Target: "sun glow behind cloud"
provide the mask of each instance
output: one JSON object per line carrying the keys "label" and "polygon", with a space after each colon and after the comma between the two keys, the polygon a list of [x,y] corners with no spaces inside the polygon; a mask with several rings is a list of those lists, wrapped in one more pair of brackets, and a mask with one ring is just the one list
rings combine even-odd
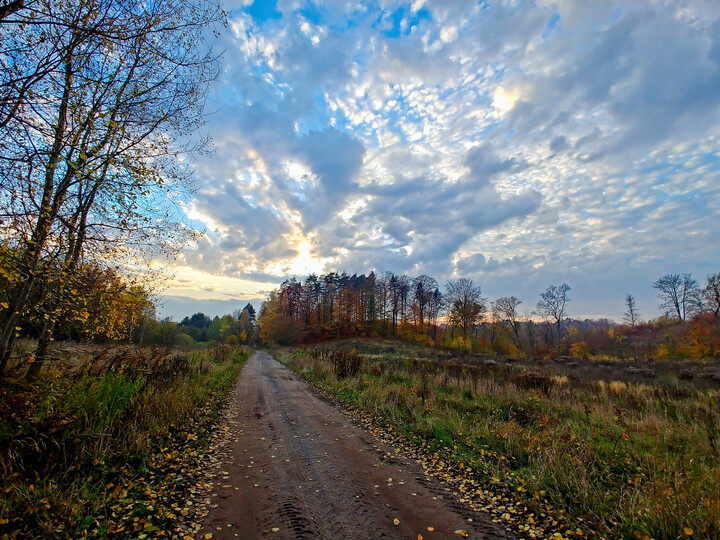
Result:
{"label": "sun glow behind cloud", "polygon": [[184,254],[183,263],[203,275],[279,283],[286,276],[333,270],[427,273],[441,281],[458,276],[475,278],[489,295],[518,295],[529,305],[548,284],[566,281],[581,295],[573,306],[614,301],[589,297],[597,282],[617,293],[617,310],[622,309],[622,296],[631,291],[653,312],[652,281],[666,272],[692,271],[698,278],[720,266],[717,239],[720,235],[720,127],[720,3],[554,3],[388,2],[378,5],[339,2],[311,3],[279,2],[273,9],[237,4],[221,46],[227,50],[222,83],[210,95],[208,129],[218,149],[197,163],[198,193],[187,207],[189,219],[205,225],[208,233],[197,249]]}
{"label": "sun glow behind cloud", "polygon": [[313,255],[314,250],[311,242],[305,238],[296,235],[293,240],[288,241],[297,253],[295,257],[273,262],[265,267],[264,271],[271,275],[275,275],[280,278],[284,276],[299,276],[308,275],[313,273],[317,274],[322,272],[327,263],[332,262],[332,258],[319,258]]}
{"label": "sun glow behind cloud", "polygon": [[493,95],[492,106],[503,113],[506,113],[512,109],[519,97],[518,93],[507,91],[502,86],[498,86]]}

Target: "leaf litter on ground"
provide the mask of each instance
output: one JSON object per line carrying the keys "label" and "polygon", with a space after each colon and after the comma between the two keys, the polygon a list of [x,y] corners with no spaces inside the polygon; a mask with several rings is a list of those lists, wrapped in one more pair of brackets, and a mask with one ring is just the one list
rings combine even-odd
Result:
{"label": "leaf litter on ground", "polygon": [[[490,513],[493,521],[517,533],[520,538],[561,540],[579,538],[596,537],[600,534],[587,523],[571,523],[565,512],[542,500],[543,496],[538,493],[533,494],[535,510],[531,510],[519,496],[517,488],[500,478],[494,476],[486,477],[461,460],[456,454],[457,447],[444,446],[404,432],[384,421],[382,417],[349,403],[325,388],[306,378],[313,389],[324,398],[340,405],[343,411],[351,420],[369,431],[379,440],[393,447],[396,453],[419,464],[427,476],[434,477],[447,485],[458,500],[475,511]],[[468,533],[460,528],[455,534],[465,537]],[[489,459],[495,457],[493,452],[488,450],[484,455]],[[514,474],[510,471],[507,476],[514,478]]]}

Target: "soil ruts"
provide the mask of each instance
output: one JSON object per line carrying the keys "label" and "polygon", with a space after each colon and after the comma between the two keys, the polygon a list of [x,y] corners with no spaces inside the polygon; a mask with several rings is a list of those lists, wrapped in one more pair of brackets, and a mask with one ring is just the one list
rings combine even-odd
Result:
{"label": "soil ruts", "polygon": [[231,426],[227,444],[233,448],[222,448],[224,457],[209,512],[197,537],[256,539],[377,539],[381,538],[436,539],[461,538],[462,530],[471,538],[513,538],[511,534],[492,522],[487,515],[473,511],[457,501],[448,488],[436,479],[428,477],[416,463],[401,457],[367,431],[356,425],[337,407],[314,394],[307,384],[265,352],[257,352],[247,361],[231,399]]}

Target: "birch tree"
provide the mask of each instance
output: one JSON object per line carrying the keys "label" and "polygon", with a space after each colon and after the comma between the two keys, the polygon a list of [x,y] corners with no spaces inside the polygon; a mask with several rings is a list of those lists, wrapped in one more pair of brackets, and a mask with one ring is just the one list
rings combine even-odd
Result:
{"label": "birch tree", "polygon": [[[222,21],[223,13],[215,1],[141,0],[31,0],[0,23],[0,40],[3,44],[0,119],[0,219],[0,241],[16,256],[4,262],[3,273],[10,275],[11,290],[4,308],[0,341],[0,377],[10,356],[19,318],[25,309],[31,289],[39,285],[38,268],[48,259],[58,262],[64,277],[71,276],[80,259],[92,257],[118,261],[130,253],[178,250],[192,233],[182,225],[176,197],[190,189],[191,171],[188,166],[188,153],[202,150],[203,143],[192,145],[178,142],[200,126],[208,85],[217,75],[217,56],[204,43],[206,28]],[[62,278],[58,287],[45,293],[54,297],[36,354],[42,360],[67,291]]]}

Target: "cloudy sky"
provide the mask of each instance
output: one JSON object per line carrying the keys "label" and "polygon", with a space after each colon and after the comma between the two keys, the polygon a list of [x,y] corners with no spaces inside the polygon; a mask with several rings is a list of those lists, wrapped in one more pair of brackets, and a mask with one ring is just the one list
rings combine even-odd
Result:
{"label": "cloudy sky", "polygon": [[230,21],[215,46],[224,50],[223,71],[208,100],[206,132],[214,139],[214,154],[197,159],[197,192],[185,208],[189,221],[207,232],[196,248],[186,251],[174,269],[175,281],[165,292],[164,314],[178,319],[201,309],[211,315],[231,312],[253,299],[260,300],[288,276],[336,270],[357,273],[385,271],[435,277],[441,283],[460,277],[473,278],[489,299],[514,295],[524,300],[521,309],[531,311],[546,286],[566,282],[571,288],[570,316],[622,318],[625,294],[635,294],[642,319],[659,315],[652,282],[666,273],[690,272],[701,282],[720,269],[720,2],[679,2],[473,2],[469,1],[321,2],[258,0],[226,3]]}

